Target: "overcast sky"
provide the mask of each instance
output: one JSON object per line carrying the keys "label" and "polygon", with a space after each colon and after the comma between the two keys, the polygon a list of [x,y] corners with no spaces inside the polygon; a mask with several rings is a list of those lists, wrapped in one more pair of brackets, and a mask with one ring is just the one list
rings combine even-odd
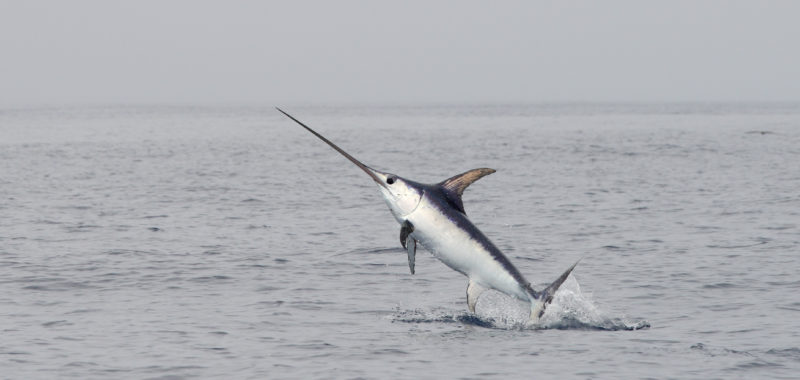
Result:
{"label": "overcast sky", "polygon": [[0,0],[0,106],[25,104],[102,103],[254,103],[258,104],[333,103],[441,103],[599,101],[800,101],[800,1],[290,1],[24,1]]}

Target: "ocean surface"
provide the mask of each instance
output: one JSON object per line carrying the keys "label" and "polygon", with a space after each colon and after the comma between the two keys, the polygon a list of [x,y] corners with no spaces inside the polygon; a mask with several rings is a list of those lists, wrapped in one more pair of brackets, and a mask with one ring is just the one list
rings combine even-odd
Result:
{"label": "ocean surface", "polygon": [[796,379],[800,373],[800,104],[542,104],[536,105],[406,106],[284,106],[288,111],[370,166],[421,182],[434,183],[472,168],[489,167],[498,171],[474,184],[463,194],[467,214],[539,289],[583,256],[537,328],[525,328],[528,306],[494,291],[481,297],[474,316],[466,308],[466,278],[443,265],[424,250],[417,251],[416,274],[411,276],[398,236],[400,229],[368,176],[270,106],[125,106],[0,108],[0,379],[171,379],[194,378],[243,379],[458,379],[571,378]]}

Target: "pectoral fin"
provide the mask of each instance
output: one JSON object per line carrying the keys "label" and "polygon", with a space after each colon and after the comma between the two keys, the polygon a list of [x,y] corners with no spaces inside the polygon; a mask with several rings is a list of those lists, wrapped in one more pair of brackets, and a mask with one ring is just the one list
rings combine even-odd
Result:
{"label": "pectoral fin", "polygon": [[415,258],[416,244],[416,240],[409,235],[406,242],[408,258],[408,262],[411,274],[415,274]]}
{"label": "pectoral fin", "polygon": [[408,221],[404,221],[404,222],[401,226],[400,237],[400,241],[403,247],[403,248],[407,248],[407,240],[410,235],[414,230],[414,226]]}
{"label": "pectoral fin", "polygon": [[405,221],[402,225],[400,235],[400,240],[402,245],[407,251],[408,258],[408,262],[411,274],[415,274],[415,263],[416,241],[411,234],[414,230],[413,225],[409,221]]}

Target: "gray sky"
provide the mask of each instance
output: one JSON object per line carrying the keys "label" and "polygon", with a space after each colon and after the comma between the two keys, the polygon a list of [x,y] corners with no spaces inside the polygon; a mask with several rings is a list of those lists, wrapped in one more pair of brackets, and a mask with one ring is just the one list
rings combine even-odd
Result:
{"label": "gray sky", "polygon": [[300,1],[0,1],[0,106],[49,103],[225,103],[242,102],[263,104],[322,103],[410,103],[614,101],[800,101],[800,1]]}

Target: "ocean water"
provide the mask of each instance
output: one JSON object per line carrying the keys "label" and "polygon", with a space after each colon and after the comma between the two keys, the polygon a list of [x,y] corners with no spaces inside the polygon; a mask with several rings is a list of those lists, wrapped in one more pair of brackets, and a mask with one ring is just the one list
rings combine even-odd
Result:
{"label": "ocean water", "polygon": [[288,106],[284,108],[370,166],[422,182],[436,182],[474,167],[492,167],[498,172],[473,184],[463,196],[468,215],[538,288],[551,281],[576,260],[584,256],[537,328],[525,328],[527,305],[495,292],[483,295],[473,316],[466,309],[466,279],[421,250],[417,252],[416,275],[410,275],[398,228],[371,180],[337,153],[268,106],[122,106],[0,108],[0,379],[362,378],[689,378],[704,379],[798,378],[800,362],[800,106],[788,104],[546,104],[540,105],[404,106]]}

